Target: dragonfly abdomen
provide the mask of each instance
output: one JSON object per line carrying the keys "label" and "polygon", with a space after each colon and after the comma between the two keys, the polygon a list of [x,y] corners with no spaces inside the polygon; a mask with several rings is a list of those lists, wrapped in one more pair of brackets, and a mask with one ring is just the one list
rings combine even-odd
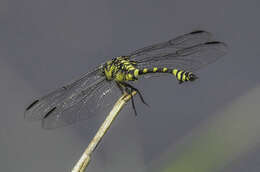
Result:
{"label": "dragonfly abdomen", "polygon": [[139,74],[135,77],[138,77],[140,75],[144,75],[150,73],[169,73],[175,76],[176,78],[179,82],[180,83],[188,81],[193,81],[198,78],[197,77],[197,76],[191,72],[186,71],[177,69],[170,69],[166,67],[162,68],[152,67],[154,68],[144,68],[139,70],[137,68],[134,73],[137,73],[137,70],[136,72],[137,69]]}

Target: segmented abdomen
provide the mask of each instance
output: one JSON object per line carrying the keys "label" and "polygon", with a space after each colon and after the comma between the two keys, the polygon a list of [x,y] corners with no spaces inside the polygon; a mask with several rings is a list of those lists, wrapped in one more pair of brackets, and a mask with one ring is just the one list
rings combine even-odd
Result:
{"label": "segmented abdomen", "polygon": [[165,67],[163,68],[159,68],[155,67],[153,68],[149,68],[151,69],[146,68],[142,69],[138,70],[140,69],[136,69],[132,72],[136,75],[133,76],[138,77],[140,75],[144,75],[148,73],[170,73],[176,77],[176,78],[180,83],[188,81],[195,81],[193,80],[197,79],[196,75],[191,72],[186,71],[177,69],[170,69]]}

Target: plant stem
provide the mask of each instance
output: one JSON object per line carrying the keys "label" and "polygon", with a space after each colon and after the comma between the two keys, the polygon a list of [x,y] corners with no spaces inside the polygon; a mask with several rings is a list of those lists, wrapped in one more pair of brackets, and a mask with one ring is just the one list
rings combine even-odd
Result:
{"label": "plant stem", "polygon": [[102,124],[94,137],[84,152],[81,157],[73,168],[72,171],[73,172],[84,172],[89,163],[91,159],[91,155],[94,150],[105,134],[111,125],[115,118],[116,118],[120,111],[123,107],[131,98],[133,96],[136,94],[136,91],[134,91],[130,94],[128,94],[126,93],[121,96],[115,104],[114,106],[108,115],[105,120]]}

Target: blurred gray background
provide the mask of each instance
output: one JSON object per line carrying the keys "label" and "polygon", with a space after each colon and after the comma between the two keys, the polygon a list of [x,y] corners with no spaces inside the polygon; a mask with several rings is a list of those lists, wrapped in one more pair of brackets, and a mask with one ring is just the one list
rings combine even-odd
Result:
{"label": "blurred gray background", "polygon": [[101,118],[95,118],[90,121],[83,121],[74,125],[54,130],[45,130],[41,129],[40,123],[31,123],[24,120],[23,115],[25,107],[36,97],[40,96],[74,79],[103,62],[115,56],[124,55],[134,50],[157,42],[164,41],[182,34],[199,29],[206,30],[213,33],[215,39],[225,42],[229,45],[229,53],[219,61],[197,72],[200,78],[197,82],[178,85],[174,77],[165,77],[142,80],[138,84],[151,108],[146,107],[138,102],[137,108],[139,116],[135,116],[128,112],[129,108],[123,110],[93,155],[88,171],[98,172],[103,171],[136,171],[140,172],[151,171],[219,171],[253,172],[260,171],[260,141],[259,137],[260,115],[258,110],[260,102],[259,75],[260,52],[259,43],[259,30],[260,2],[256,0],[243,1],[239,0],[195,0],[141,1],[133,0],[129,1],[59,0],[18,0],[12,1],[0,0],[0,76],[1,80],[0,117],[0,171],[20,171],[29,172],[54,171],[58,172],[69,171],[81,155],[98,128]]}

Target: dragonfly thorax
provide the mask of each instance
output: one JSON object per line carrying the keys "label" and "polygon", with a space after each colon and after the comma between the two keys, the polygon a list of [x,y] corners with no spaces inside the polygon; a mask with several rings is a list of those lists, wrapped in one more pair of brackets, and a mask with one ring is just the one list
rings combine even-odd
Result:
{"label": "dragonfly thorax", "polygon": [[136,72],[138,75],[138,69],[136,69],[135,65],[136,63],[132,61],[131,62],[127,56],[120,56],[109,61],[103,66],[103,70],[107,80],[114,80],[118,82],[131,81],[137,80],[137,75],[135,75]]}

